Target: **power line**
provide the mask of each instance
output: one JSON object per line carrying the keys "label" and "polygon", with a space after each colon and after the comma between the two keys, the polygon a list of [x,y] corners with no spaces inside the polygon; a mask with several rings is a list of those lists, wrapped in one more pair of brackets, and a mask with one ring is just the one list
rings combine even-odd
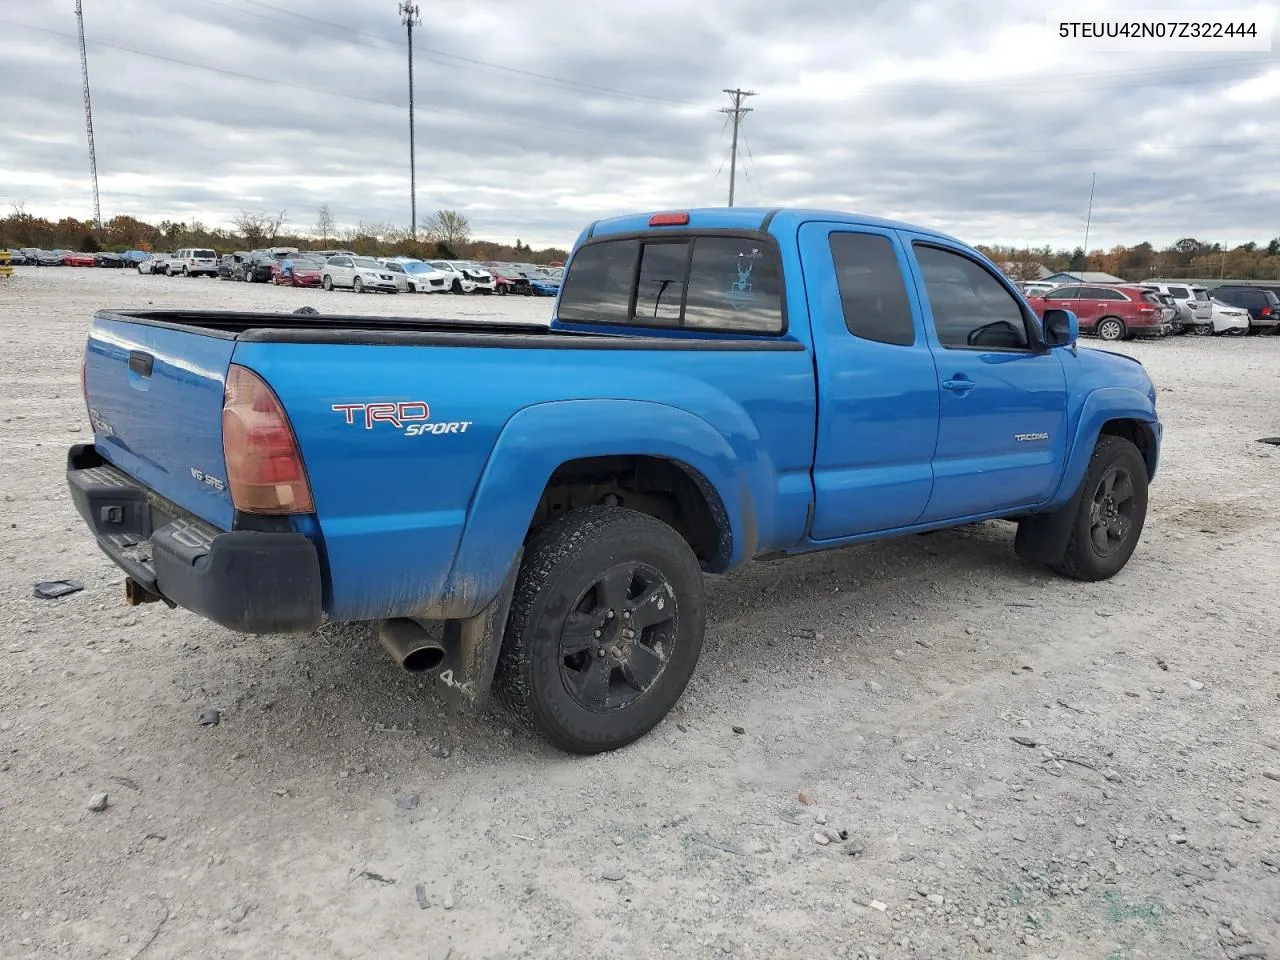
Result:
{"label": "power line", "polygon": [[[164,62],[198,69],[230,77],[331,96],[381,106],[400,108],[403,104],[303,84],[274,77],[270,78],[226,69],[142,50],[95,39],[87,39],[88,43],[114,50]],[[546,124],[541,122],[533,123],[518,121],[470,111],[452,110],[440,107],[430,106],[417,108],[424,111],[473,121],[482,120],[486,122],[579,134],[592,133],[584,128],[571,128]],[[0,23],[75,41],[76,36],[58,31],[10,20],[6,18],[0,18]]]}
{"label": "power line", "polygon": [[[418,47],[421,58],[449,66],[492,73],[497,72],[520,77],[527,80],[551,84],[561,88],[579,89],[617,98],[648,101],[675,106],[697,106],[689,102],[573,80],[467,57],[430,47]],[[276,19],[260,13],[229,6],[219,0],[205,0],[205,2],[267,21],[294,26],[298,20],[331,29],[311,30],[320,35],[332,37],[350,43],[385,50],[395,48],[381,38],[370,34],[355,31],[343,25],[279,8],[266,3],[255,2],[255,6],[274,11],[289,17],[288,21]]]}
{"label": "power line", "polygon": [[[764,204],[764,196],[761,184],[758,178],[758,165],[754,160],[747,135],[745,130],[743,130],[743,142],[746,150],[750,168],[753,173],[750,177],[757,191],[762,206]],[[746,171],[746,165],[744,165],[744,174]]]}
{"label": "power line", "polygon": [[75,5],[82,76],[83,97],[93,196],[95,229],[101,230],[102,224],[96,154],[93,129],[89,79],[83,19],[82,0],[75,0]]}
{"label": "power line", "polygon": [[409,132],[411,191],[411,214],[410,231],[411,237],[416,238],[417,221],[416,212],[416,172],[414,112],[413,29],[416,24],[422,24],[418,4],[401,0],[398,7],[400,17],[407,30],[409,111]]}
{"label": "power line", "polygon": [[746,98],[758,95],[753,91],[746,91],[739,89],[726,89],[722,91],[729,95],[733,103],[733,108],[721,108],[718,112],[724,113],[732,118],[733,130],[731,150],[730,175],[728,206],[733,208],[736,182],[736,166],[739,129],[742,117],[747,113],[752,112],[752,108],[748,108],[741,106]]}

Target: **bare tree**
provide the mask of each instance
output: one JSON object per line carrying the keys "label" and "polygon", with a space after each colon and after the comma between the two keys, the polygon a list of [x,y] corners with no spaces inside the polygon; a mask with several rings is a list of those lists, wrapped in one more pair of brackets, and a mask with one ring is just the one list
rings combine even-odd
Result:
{"label": "bare tree", "polygon": [[466,217],[456,211],[448,210],[440,210],[424,220],[421,226],[429,240],[454,248],[464,245],[469,242],[471,234],[470,224]]}
{"label": "bare tree", "polygon": [[328,204],[322,204],[318,211],[316,226],[316,232],[320,237],[322,244],[327,244],[328,238],[335,235],[335,226],[334,219]]}
{"label": "bare tree", "polygon": [[1030,252],[1026,250],[1016,250],[1007,262],[1001,264],[1001,268],[1010,279],[1017,281],[1030,281],[1040,279],[1042,265],[1034,259]]}
{"label": "bare tree", "polygon": [[266,243],[274,243],[287,219],[287,213],[282,210],[275,214],[262,212],[257,213],[241,210],[239,214],[232,218],[232,223],[251,249],[259,247]]}

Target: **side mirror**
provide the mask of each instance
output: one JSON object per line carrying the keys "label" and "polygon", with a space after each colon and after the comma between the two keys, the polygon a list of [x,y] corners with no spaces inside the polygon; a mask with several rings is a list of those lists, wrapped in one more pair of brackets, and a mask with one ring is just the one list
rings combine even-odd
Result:
{"label": "side mirror", "polygon": [[1044,333],[1047,347],[1069,347],[1074,345],[1078,339],[1079,331],[1078,318],[1074,312],[1057,308],[1045,310],[1043,319]]}

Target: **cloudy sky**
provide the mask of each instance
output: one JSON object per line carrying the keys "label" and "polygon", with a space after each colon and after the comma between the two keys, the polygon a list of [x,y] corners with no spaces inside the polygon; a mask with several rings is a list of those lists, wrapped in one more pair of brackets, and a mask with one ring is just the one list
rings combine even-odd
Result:
{"label": "cloudy sky", "polygon": [[[1046,3],[1023,0],[422,0],[423,23],[416,33],[418,215],[442,207],[464,211],[482,238],[565,245],[588,220],[621,212],[725,203],[729,170],[724,87],[755,89],[740,158],[737,204],[823,206],[908,219],[978,242],[1079,244],[1092,174],[1098,174],[1090,247],[1188,236],[1233,243],[1280,235],[1280,52],[1090,53],[1049,36]],[[310,227],[326,201],[339,223],[409,220],[406,40],[392,0],[84,0],[103,214],[226,223],[237,210],[286,210],[292,225]],[[0,1],[0,210],[19,200],[36,215],[92,217],[73,0]],[[1215,4],[1141,0],[1097,6],[1116,14],[1139,9],[1207,9]],[[1239,6],[1273,16],[1277,5]]]}

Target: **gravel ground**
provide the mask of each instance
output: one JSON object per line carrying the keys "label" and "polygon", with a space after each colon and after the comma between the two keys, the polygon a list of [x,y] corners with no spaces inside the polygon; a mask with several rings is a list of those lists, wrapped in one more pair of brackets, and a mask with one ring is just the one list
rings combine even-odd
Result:
{"label": "gravel ground", "polygon": [[[609,756],[566,758],[496,714],[474,721],[455,716],[388,660],[365,627],[327,627],[309,636],[239,637],[178,610],[123,607],[121,574],[98,553],[63,491],[65,446],[87,437],[77,359],[92,309],[106,305],[225,307],[546,317],[548,302],[488,298],[359,296],[89,270],[20,270],[0,287],[0,488],[0,623],[0,957],[175,958],[822,957],[1280,958],[1280,709],[1275,620],[1280,455],[1255,439],[1280,434],[1280,339],[1185,339],[1122,346],[1147,364],[1158,384],[1167,440],[1143,543],[1125,572],[1109,583],[1087,585],[1059,580],[1013,556],[1013,527],[999,522],[757,566],[711,581],[709,639],[697,674],[678,709],[644,741]],[[85,591],[55,602],[32,598],[34,580],[81,578]]]}

